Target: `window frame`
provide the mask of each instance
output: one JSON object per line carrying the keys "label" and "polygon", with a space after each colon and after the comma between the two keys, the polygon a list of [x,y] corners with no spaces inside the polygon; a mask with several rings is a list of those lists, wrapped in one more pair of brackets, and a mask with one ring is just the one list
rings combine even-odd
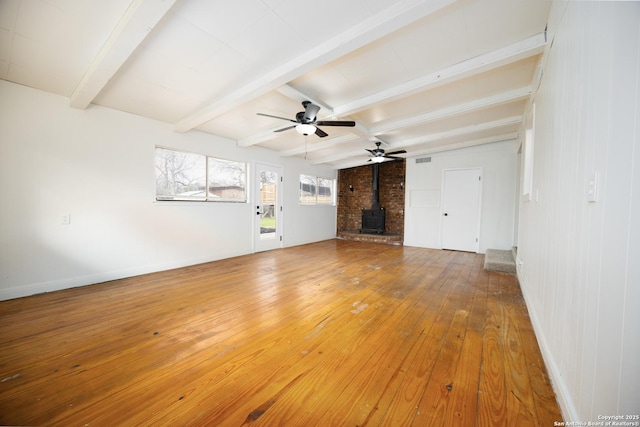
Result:
{"label": "window frame", "polygon": [[[299,195],[298,202],[300,206],[336,206],[336,179],[319,176],[309,175],[301,173],[299,177]],[[309,196],[303,197],[304,185],[311,185],[305,182],[309,180],[310,177],[313,181],[313,194]],[[328,199],[321,194],[320,188],[329,188],[330,193]],[[330,182],[330,186],[320,186],[320,180],[322,180]],[[303,177],[307,178],[303,183]],[[322,200],[326,198],[326,202]]]}
{"label": "window frame", "polygon": [[[203,202],[226,203],[249,203],[248,187],[249,177],[249,166],[248,162],[221,158],[186,150],[181,150],[157,145],[154,149],[155,181],[156,181],[155,198],[156,202]],[[162,150],[200,157],[204,157],[204,187],[200,190],[192,190],[204,192],[204,196],[194,197],[185,196],[180,194],[172,195],[158,195],[158,150]],[[238,187],[244,196],[239,198],[229,197],[221,197],[211,192],[211,164],[210,160],[225,163],[235,163],[241,166],[242,173],[240,181],[242,185]]]}

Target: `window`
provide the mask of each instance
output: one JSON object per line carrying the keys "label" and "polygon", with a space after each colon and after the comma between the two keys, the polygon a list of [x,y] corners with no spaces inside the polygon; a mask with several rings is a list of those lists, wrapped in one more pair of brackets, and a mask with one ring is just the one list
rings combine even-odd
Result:
{"label": "window", "polygon": [[156,148],[155,162],[156,168],[156,200],[206,200],[206,156],[197,154],[177,151],[160,148]]}
{"label": "window", "polygon": [[225,160],[208,157],[208,196],[210,200],[218,201],[239,202],[247,202],[246,187],[246,182],[247,172],[246,163]]}
{"label": "window", "polygon": [[300,175],[300,194],[299,203],[302,205],[311,205],[322,204],[331,205],[335,204],[334,195],[335,180],[307,175]]}
{"label": "window", "polygon": [[318,185],[317,204],[323,204],[334,205],[334,180],[318,177]]}
{"label": "window", "polygon": [[526,201],[530,201],[532,197],[533,185],[533,167],[534,145],[535,108],[535,104],[533,104],[531,111],[530,118],[528,119],[530,127],[525,129],[525,137],[523,150],[522,154],[523,158],[522,187],[522,195],[521,200]]}
{"label": "window", "polygon": [[184,152],[156,147],[155,155],[156,177],[156,200],[181,200],[204,201],[233,202],[247,202],[246,183],[247,170],[246,163],[218,159],[195,153]]}
{"label": "window", "polygon": [[316,184],[316,177],[305,175],[300,175],[300,204],[305,205],[311,205],[316,204],[317,187]]}

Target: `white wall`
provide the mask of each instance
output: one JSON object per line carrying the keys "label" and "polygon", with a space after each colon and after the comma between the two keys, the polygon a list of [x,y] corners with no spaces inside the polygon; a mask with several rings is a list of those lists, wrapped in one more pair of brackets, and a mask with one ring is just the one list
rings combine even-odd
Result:
{"label": "white wall", "polygon": [[[519,277],[531,317],[565,417],[569,421],[599,421],[598,416],[617,415],[636,415],[640,413],[640,46],[640,2],[554,2],[549,19],[549,41],[543,62],[544,74],[535,98],[535,138],[533,172],[533,200],[521,203],[519,223]],[[597,202],[586,201],[589,176],[595,172],[599,174]]]}
{"label": "white wall", "polygon": [[[65,98],[0,80],[0,283],[0,300],[87,284],[250,253],[253,249],[252,226],[255,214],[253,203],[233,204],[174,202],[155,202],[154,145],[197,152],[218,157],[249,162],[251,168],[255,161],[284,166],[284,246],[292,246],[335,237],[336,209],[332,206],[298,206],[298,181],[300,173],[336,178],[336,170],[311,164],[296,158],[281,158],[273,151],[256,148],[240,148],[232,141],[195,131],[182,134],[173,131],[170,125],[93,105],[84,111],[70,108]],[[61,225],[61,214],[71,217],[70,225]]]}
{"label": "white wall", "polygon": [[488,249],[511,249],[514,243],[514,215],[516,206],[517,158],[518,143],[514,141],[506,141],[421,156],[417,158],[431,157],[431,162],[416,163],[416,157],[407,158],[406,165],[405,230],[404,245],[441,249],[441,228],[442,214],[440,206],[442,189],[443,170],[449,169],[478,167],[482,169],[482,200],[479,245],[479,252],[483,253]]}

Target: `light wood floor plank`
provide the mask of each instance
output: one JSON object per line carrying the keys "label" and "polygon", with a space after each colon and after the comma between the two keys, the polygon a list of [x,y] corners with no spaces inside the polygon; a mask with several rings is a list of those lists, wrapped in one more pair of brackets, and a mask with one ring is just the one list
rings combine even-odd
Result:
{"label": "light wood floor plank", "polygon": [[513,275],[483,271],[483,255],[467,253],[333,240],[235,258],[74,289],[0,302],[0,425],[244,426],[334,426],[431,425],[490,426],[507,424],[545,426],[561,418],[517,282]]}
{"label": "light wood floor plank", "polygon": [[424,315],[422,328],[423,332],[419,345],[415,346],[405,366],[401,382],[398,386],[388,409],[384,416],[381,425],[411,425],[415,416],[419,413],[420,409],[419,403],[423,395],[425,386],[430,379],[434,365],[446,342],[446,337],[458,310],[464,299],[464,292],[461,288],[468,273],[469,266],[462,263],[455,263],[456,258],[464,257],[469,254],[457,253],[451,253],[455,258],[451,260],[441,276],[441,285],[433,295],[429,309]]}
{"label": "light wood floor plank", "polygon": [[472,425],[475,421],[481,350],[481,325],[485,315],[485,303],[486,289],[481,286],[477,286],[479,269],[477,265],[470,273],[464,292],[473,294],[462,300],[456,311],[444,345],[440,353],[424,392],[419,406],[419,410],[414,419],[414,425]]}

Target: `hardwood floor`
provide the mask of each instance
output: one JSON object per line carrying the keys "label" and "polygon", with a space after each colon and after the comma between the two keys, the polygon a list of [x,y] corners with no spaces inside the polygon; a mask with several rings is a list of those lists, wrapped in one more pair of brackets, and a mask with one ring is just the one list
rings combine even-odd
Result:
{"label": "hardwood floor", "polygon": [[299,426],[551,426],[561,418],[515,275],[483,271],[483,256],[478,254],[334,240],[235,258],[86,287],[0,302],[0,425],[92,426],[199,425],[207,426],[276,425]]}

